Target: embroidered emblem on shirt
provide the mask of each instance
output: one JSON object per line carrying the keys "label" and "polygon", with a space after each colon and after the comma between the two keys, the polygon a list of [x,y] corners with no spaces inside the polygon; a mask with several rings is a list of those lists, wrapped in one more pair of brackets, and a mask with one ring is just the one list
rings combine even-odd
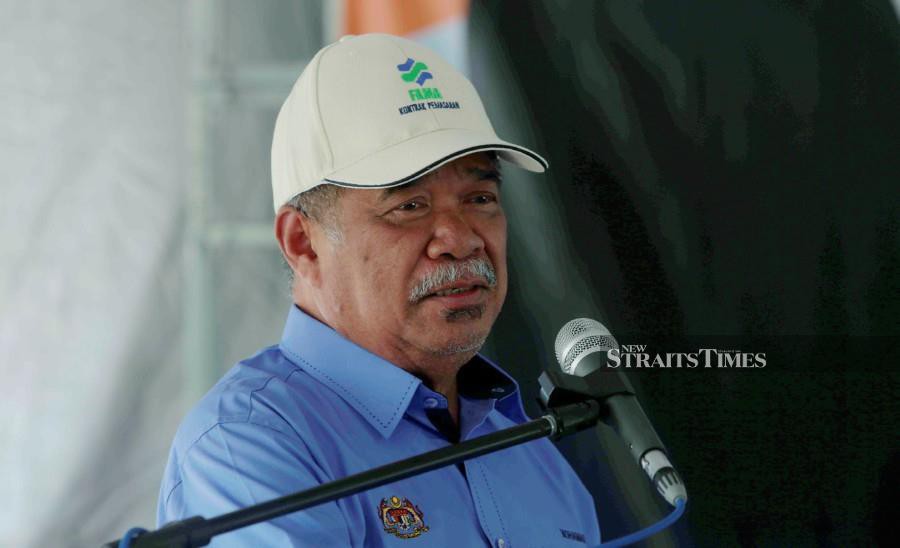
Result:
{"label": "embroidered emblem on shirt", "polygon": [[393,496],[388,499],[382,499],[378,509],[385,531],[403,539],[414,538],[430,530],[424,523],[422,511],[407,499],[403,499]]}

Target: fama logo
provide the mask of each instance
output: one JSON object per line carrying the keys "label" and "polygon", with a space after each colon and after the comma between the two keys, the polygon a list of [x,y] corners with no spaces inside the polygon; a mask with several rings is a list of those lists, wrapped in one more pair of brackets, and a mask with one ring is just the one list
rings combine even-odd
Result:
{"label": "fama logo", "polygon": [[418,62],[409,57],[403,64],[397,65],[398,71],[402,72],[401,77],[405,82],[415,82],[421,87],[408,90],[410,100],[417,101],[439,99],[443,98],[440,92],[437,88],[432,88],[422,87],[426,81],[434,77],[428,70],[428,66],[424,63],[420,61]]}
{"label": "fama logo", "polygon": [[433,75],[429,72],[427,72],[428,66],[421,62],[415,62],[412,58],[408,58],[405,63],[396,66],[398,70],[405,73],[400,76],[405,82],[411,82],[415,81],[418,85],[422,86],[427,79],[432,79]]}

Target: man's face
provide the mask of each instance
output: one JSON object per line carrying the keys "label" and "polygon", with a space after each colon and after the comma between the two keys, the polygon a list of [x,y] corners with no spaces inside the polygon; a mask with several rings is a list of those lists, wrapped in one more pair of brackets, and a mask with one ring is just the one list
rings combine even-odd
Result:
{"label": "man's face", "polygon": [[[321,286],[315,299],[325,322],[352,341],[405,368],[426,367],[428,361],[467,360],[481,347],[501,309],[507,290],[506,251],[506,219],[499,201],[499,174],[495,163],[483,152],[458,159],[408,185],[391,189],[344,189],[337,206],[338,221],[343,238],[337,243],[322,237],[314,243],[320,264]],[[447,289],[466,291],[444,296],[434,294]]]}

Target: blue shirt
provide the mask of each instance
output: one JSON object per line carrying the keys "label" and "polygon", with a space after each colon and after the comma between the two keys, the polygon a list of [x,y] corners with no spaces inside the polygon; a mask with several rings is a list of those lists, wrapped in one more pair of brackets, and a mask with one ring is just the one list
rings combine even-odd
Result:
{"label": "blue shirt", "polygon": [[[351,342],[294,306],[290,312],[281,342],[234,366],[186,417],[175,436],[161,488],[158,510],[158,525],[196,515],[212,517],[452,444],[455,431],[463,441],[527,422],[515,380],[486,359],[477,355],[459,371],[460,429],[453,428],[444,396],[427,388],[421,380]],[[211,547],[324,546],[445,546],[556,547],[597,545],[601,538],[591,496],[550,440],[540,439],[266,522],[214,537]]]}

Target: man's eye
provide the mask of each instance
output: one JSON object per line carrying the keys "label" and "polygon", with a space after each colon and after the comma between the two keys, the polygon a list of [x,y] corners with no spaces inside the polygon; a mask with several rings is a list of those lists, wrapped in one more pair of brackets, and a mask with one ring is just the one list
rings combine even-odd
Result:
{"label": "man's eye", "polygon": [[399,206],[396,210],[410,212],[419,210],[425,207],[423,203],[418,201],[409,201]]}
{"label": "man's eye", "polygon": [[483,195],[479,195],[473,198],[472,201],[477,204],[486,204],[498,201],[493,195],[485,194]]}

